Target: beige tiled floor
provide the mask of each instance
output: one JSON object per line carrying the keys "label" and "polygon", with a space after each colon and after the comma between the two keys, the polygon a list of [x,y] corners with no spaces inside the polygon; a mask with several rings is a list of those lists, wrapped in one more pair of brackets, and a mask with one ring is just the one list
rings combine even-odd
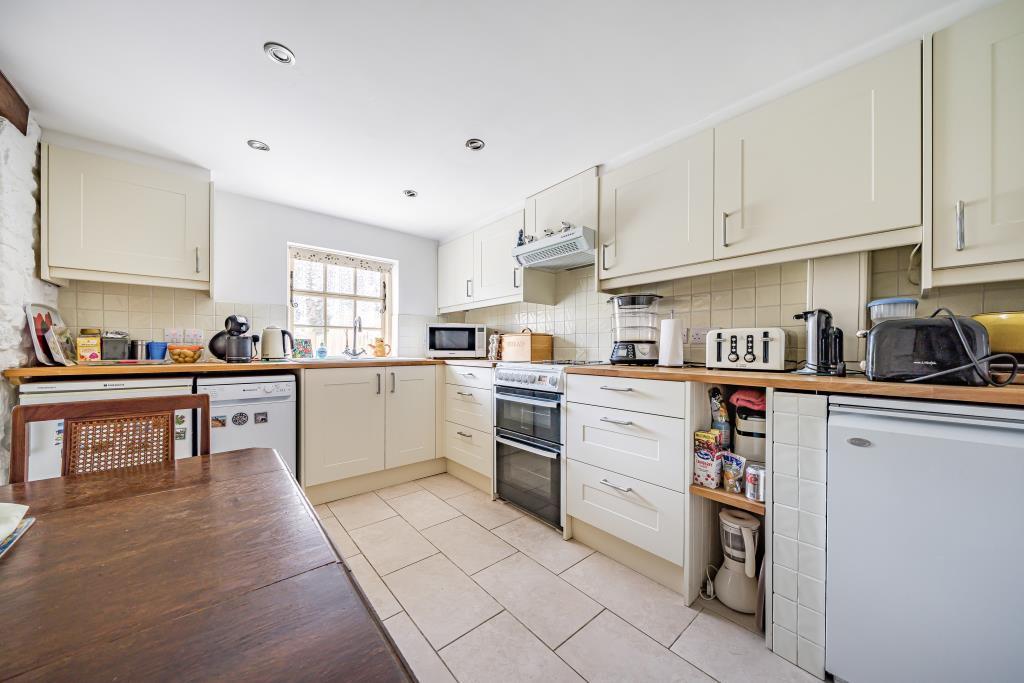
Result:
{"label": "beige tiled floor", "polygon": [[810,683],[818,680],[766,650],[762,638],[698,603],[688,608],[678,595],[577,542],[564,542],[558,532],[479,492],[451,475],[444,474],[315,507],[332,539],[420,682],[523,681],[780,681]]}

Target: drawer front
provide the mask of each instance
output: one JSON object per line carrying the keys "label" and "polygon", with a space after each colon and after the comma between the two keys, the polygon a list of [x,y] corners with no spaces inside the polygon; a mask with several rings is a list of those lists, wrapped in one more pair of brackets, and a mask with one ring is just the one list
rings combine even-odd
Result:
{"label": "drawer front", "polygon": [[493,439],[490,431],[482,431],[469,428],[450,422],[446,422],[445,456],[450,459],[478,472],[490,478],[493,474]]}
{"label": "drawer front", "polygon": [[685,492],[686,423],[683,419],[574,403],[568,403],[567,408],[567,457],[680,492]]}
{"label": "drawer front", "polygon": [[493,423],[491,399],[491,390],[448,384],[446,388],[445,420],[481,431],[489,431]]}
{"label": "drawer front", "polygon": [[684,564],[685,494],[648,483],[570,459],[567,463],[567,514],[680,566]]}
{"label": "drawer front", "polygon": [[642,380],[626,378],[567,374],[567,401],[673,417],[684,418],[686,413],[686,382],[654,380]]}
{"label": "drawer front", "polygon": [[451,384],[459,385],[491,390],[493,381],[491,368],[468,366],[452,366],[446,366],[446,383]]}

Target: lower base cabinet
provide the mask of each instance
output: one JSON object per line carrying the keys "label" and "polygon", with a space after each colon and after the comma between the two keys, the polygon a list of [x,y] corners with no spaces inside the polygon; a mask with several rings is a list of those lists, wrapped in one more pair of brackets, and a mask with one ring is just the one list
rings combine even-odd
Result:
{"label": "lower base cabinet", "polygon": [[685,501],[684,494],[574,460],[567,459],[567,487],[566,510],[567,514],[645,550],[674,564],[682,566],[684,561]]}
{"label": "lower base cabinet", "polygon": [[435,458],[435,366],[390,366],[385,367],[312,369],[303,371],[302,392],[302,466],[304,486],[316,485]]}
{"label": "lower base cabinet", "polygon": [[491,433],[470,428],[451,422],[445,422],[445,453],[446,457],[489,478],[493,478],[493,439]]}

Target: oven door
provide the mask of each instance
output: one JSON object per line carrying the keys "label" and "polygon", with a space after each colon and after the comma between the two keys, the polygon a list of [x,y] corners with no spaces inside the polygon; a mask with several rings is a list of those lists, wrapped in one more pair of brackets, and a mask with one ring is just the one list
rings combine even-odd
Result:
{"label": "oven door", "polygon": [[495,427],[527,438],[559,444],[563,443],[561,406],[561,395],[551,392],[502,386],[495,386]]}
{"label": "oven door", "polygon": [[498,430],[495,437],[495,460],[496,486],[498,496],[558,528],[562,527],[561,505],[562,501],[561,460],[560,448],[554,444],[546,444],[533,439],[527,440],[503,430]]}

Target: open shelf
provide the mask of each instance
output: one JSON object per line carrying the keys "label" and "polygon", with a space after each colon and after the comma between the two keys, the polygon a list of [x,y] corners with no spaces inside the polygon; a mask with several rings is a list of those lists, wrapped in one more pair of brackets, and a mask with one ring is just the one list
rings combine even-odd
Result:
{"label": "open shelf", "polygon": [[742,494],[727,492],[723,489],[711,489],[695,484],[691,484],[689,490],[691,494],[699,496],[727,505],[745,510],[760,515],[764,516],[766,511],[764,503],[751,500]]}

